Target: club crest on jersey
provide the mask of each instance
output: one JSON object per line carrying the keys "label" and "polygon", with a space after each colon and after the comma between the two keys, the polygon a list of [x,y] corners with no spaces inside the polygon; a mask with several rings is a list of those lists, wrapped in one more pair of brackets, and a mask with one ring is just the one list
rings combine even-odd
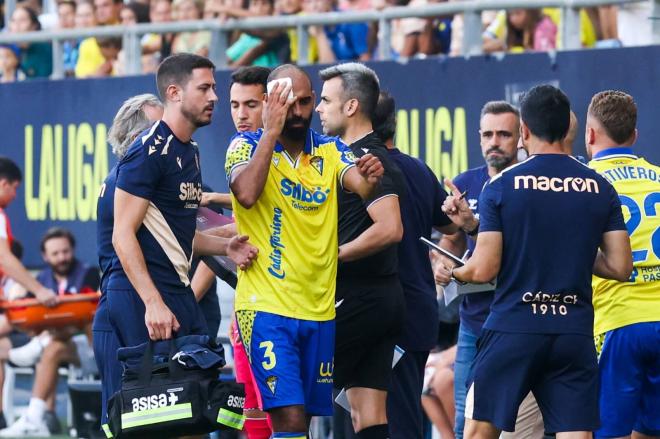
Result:
{"label": "club crest on jersey", "polygon": [[324,161],[322,157],[318,156],[313,156],[310,160],[310,165],[321,175],[323,175],[323,167]]}
{"label": "club crest on jersey", "polygon": [[238,137],[234,139],[233,139],[228,147],[228,152],[232,152],[236,150],[242,144],[244,140],[242,137]]}
{"label": "club crest on jersey", "polygon": [[266,383],[268,387],[271,391],[273,395],[275,394],[276,390],[277,381],[277,377],[275,376],[270,376],[266,378]]}

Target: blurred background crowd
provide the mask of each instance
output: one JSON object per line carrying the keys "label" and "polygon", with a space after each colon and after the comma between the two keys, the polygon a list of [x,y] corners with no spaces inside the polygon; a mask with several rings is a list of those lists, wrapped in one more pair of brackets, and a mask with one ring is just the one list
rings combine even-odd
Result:
{"label": "blurred background crowd", "polygon": [[[160,23],[195,20],[246,20],[255,17],[353,11],[376,10],[391,6],[423,7],[437,0],[128,0],[26,0],[18,4],[8,23],[1,23],[5,33],[19,33],[49,29],[73,29],[111,25],[131,26],[137,23]],[[558,8],[486,11],[482,15],[484,53],[500,52],[549,51],[561,49],[561,14]],[[584,48],[602,48],[651,44],[651,0],[643,2],[616,6],[602,6],[580,10],[580,41]],[[391,45],[393,59],[435,56],[454,56],[462,54],[463,19],[460,15],[425,18],[407,18],[392,21]],[[307,63],[329,63],[340,61],[373,59],[378,49],[378,23],[354,23],[307,27],[309,46]],[[227,53],[230,68],[249,65],[272,67],[288,62],[298,62],[298,35],[295,29],[275,29],[265,31],[235,32],[228,36]],[[69,77],[106,77],[126,74],[126,65],[121,37],[108,37],[66,41],[63,47],[65,74]],[[50,76],[53,69],[52,48],[50,42],[0,46],[0,82],[10,82]],[[170,34],[146,34],[141,41],[143,73],[153,73],[160,61],[171,53],[188,52],[208,56],[211,32],[203,31]]]}

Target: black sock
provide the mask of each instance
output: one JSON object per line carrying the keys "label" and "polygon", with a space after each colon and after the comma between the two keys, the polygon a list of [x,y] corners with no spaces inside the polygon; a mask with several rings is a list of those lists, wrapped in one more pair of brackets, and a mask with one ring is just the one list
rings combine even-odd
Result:
{"label": "black sock", "polygon": [[361,430],[357,434],[358,439],[389,439],[389,433],[388,424],[381,424],[379,425],[374,425]]}

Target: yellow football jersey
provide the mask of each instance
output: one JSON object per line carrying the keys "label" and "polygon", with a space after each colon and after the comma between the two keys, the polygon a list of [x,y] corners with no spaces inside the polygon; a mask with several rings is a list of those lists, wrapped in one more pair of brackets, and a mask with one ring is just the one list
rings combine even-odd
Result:
{"label": "yellow football jersey", "polygon": [[[338,243],[338,206],[337,195],[344,173],[353,166],[354,156],[345,145],[336,139],[318,134],[310,130],[304,150],[295,160],[278,143],[275,147],[263,193],[250,209],[243,208],[234,198],[233,207],[239,233],[248,235],[251,243],[259,249],[258,258],[248,270],[239,272],[235,309],[263,311],[303,320],[326,321],[335,317],[335,297]],[[248,163],[255,151],[262,132],[244,133],[236,136],[228,147],[225,169],[229,181],[234,168]]]}
{"label": "yellow football jersey", "polygon": [[630,148],[610,148],[595,155],[589,165],[609,181],[616,189],[621,200],[624,217],[632,245],[634,269],[629,282],[618,282],[593,276],[593,302],[595,310],[595,334],[601,334],[620,327],[636,323],[652,321],[660,321],[660,230],[660,168],[634,155]]}

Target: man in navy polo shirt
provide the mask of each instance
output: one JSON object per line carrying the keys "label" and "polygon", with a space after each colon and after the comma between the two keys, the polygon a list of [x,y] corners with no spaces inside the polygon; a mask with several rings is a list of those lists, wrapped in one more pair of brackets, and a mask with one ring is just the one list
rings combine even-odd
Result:
{"label": "man in navy polo shirt", "polygon": [[[110,171],[102,185],[97,203],[97,251],[99,259],[99,265],[103,274],[100,287],[102,294],[95,315],[93,325],[93,342],[94,354],[103,384],[102,391],[102,402],[101,425],[107,427],[107,401],[112,395],[106,393],[111,390],[119,388],[121,377],[121,367],[116,354],[121,346],[110,322],[107,301],[107,285],[113,260],[116,256],[112,243],[112,238],[114,219],[114,196],[116,181],[116,164]],[[163,105],[154,94],[141,94],[127,99],[118,110],[108,134],[108,141],[116,157],[121,160],[136,138],[147,130],[163,116]]]}
{"label": "man in navy polo shirt", "polygon": [[[457,176],[453,182],[460,194],[465,194],[459,215],[455,216],[457,223],[466,233],[443,236],[440,246],[459,256],[463,255],[466,249],[473,251],[475,246],[475,237],[478,229],[479,207],[479,196],[484,185],[488,180],[516,162],[517,148],[519,137],[519,111],[514,107],[505,101],[492,101],[486,103],[481,110],[480,123],[480,141],[482,151],[486,164],[469,170]],[[460,324],[454,373],[454,395],[456,407],[455,432],[457,439],[463,439],[464,415],[467,377],[473,360],[476,354],[476,342],[489,311],[493,296],[493,290],[466,295],[462,300],[460,306]]]}
{"label": "man in navy polo shirt", "polygon": [[[158,340],[192,334],[206,334],[207,329],[203,316],[190,287],[189,264],[193,250],[198,254],[227,254],[242,268],[247,267],[256,255],[256,250],[245,242],[248,237],[222,238],[196,233],[196,214],[202,194],[201,173],[198,146],[191,138],[196,129],[210,123],[216,100],[213,63],[206,58],[190,54],[179,54],[166,58],[159,67],[156,82],[165,106],[163,118],[136,139],[114,169],[116,177],[112,218],[99,216],[99,232],[112,230],[112,252],[106,256],[110,262],[104,269],[104,283],[109,321],[120,347],[140,345],[149,339]],[[111,381],[103,380],[104,394],[109,396],[118,390]]]}
{"label": "man in navy polo shirt", "polygon": [[468,420],[464,435],[469,438],[497,438],[502,430],[513,431],[520,403],[530,391],[535,395],[543,416],[546,430],[557,435],[558,439],[588,439],[599,424],[598,401],[598,368],[593,337],[592,272],[602,277],[626,282],[632,270],[631,248],[616,191],[605,179],[562,151],[561,143],[569,129],[570,102],[560,90],[548,85],[533,87],[521,101],[521,134],[531,158],[492,177],[480,195],[480,222],[478,239],[474,254],[463,267],[452,269],[449,274],[458,281],[478,283],[488,282],[497,276],[498,282],[490,312],[484,326],[470,376],[465,415]]}

